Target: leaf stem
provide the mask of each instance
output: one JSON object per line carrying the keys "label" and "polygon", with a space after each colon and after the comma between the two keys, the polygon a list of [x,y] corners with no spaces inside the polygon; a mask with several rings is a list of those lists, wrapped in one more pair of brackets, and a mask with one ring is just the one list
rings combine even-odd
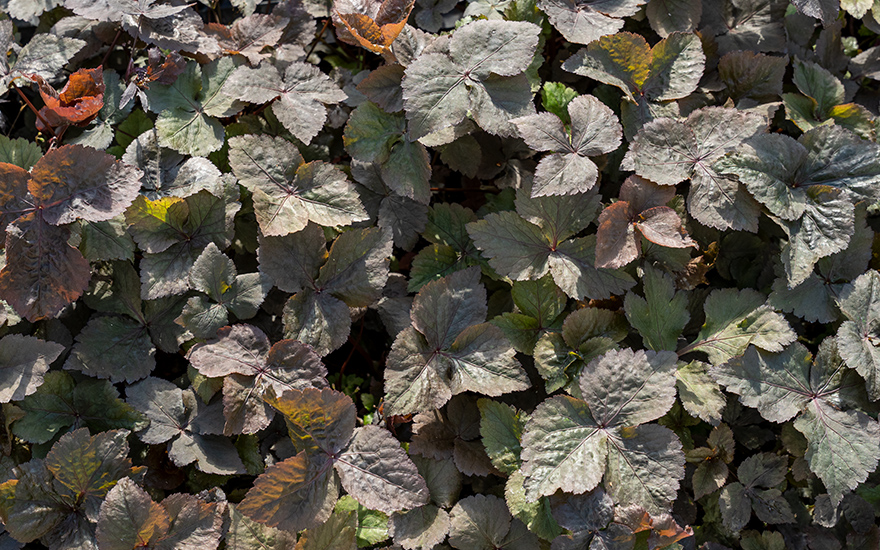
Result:
{"label": "leaf stem", "polygon": [[116,45],[118,40],[121,35],[122,29],[120,28],[117,32],[109,47],[109,48],[101,62],[102,69],[106,64],[109,57]]}
{"label": "leaf stem", "polygon": [[320,30],[316,35],[305,57],[306,61],[313,52],[318,42],[320,41],[330,22],[330,16],[325,20],[324,24]]}
{"label": "leaf stem", "polygon": [[32,103],[21,90],[16,84],[15,88],[17,92],[27,105],[34,113],[39,120],[52,132],[53,137],[56,137],[55,131],[53,127],[39,112]]}

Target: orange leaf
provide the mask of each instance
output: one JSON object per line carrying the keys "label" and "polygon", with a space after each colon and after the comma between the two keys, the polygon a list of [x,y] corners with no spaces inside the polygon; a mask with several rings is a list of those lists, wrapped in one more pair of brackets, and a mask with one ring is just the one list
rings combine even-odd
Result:
{"label": "orange leaf", "polygon": [[41,119],[37,119],[37,129],[42,132],[70,125],[84,126],[96,117],[103,105],[104,85],[102,67],[91,69],[80,69],[72,74],[61,92],[57,92],[40,77],[36,75],[28,76],[37,83],[45,105],[39,112],[41,117],[50,124],[52,128],[47,128]]}
{"label": "orange leaf", "polygon": [[341,41],[360,46],[376,53],[386,53],[405,25],[408,17],[414,6],[414,0],[386,0],[380,4],[373,2],[361,7],[358,13],[343,13],[334,8],[334,21],[337,26],[337,36]]}

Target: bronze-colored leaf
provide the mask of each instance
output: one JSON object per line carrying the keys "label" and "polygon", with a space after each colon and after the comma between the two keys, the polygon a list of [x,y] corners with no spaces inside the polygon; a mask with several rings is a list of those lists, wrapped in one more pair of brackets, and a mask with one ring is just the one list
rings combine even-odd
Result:
{"label": "bronze-colored leaf", "polygon": [[[51,131],[71,125],[84,126],[96,117],[103,106],[104,102],[103,98],[105,89],[102,67],[91,69],[79,69],[70,76],[67,83],[59,93],[53,88],[41,77],[37,75],[29,75],[38,84],[40,93],[45,105],[39,112],[40,116],[37,120],[37,130],[42,131]],[[51,129],[45,126],[44,121],[51,125]]]}

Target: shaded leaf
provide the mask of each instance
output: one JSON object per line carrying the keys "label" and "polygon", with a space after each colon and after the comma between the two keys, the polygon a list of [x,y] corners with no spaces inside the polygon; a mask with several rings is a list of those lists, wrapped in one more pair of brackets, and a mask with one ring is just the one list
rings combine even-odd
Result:
{"label": "shaded leaf", "polygon": [[66,347],[54,342],[41,340],[30,336],[14,334],[9,334],[0,339],[0,402],[5,403],[23,400],[25,396],[33,394],[42,383],[50,364],[59,357]]}

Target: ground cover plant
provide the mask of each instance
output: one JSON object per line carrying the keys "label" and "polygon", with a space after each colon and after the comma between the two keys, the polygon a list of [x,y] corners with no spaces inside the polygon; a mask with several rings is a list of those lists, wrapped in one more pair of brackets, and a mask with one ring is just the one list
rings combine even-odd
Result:
{"label": "ground cover plant", "polygon": [[858,0],[323,0],[166,2],[155,0],[0,0],[0,385],[0,549],[119,550],[589,549],[826,550],[880,548],[880,258],[880,156],[875,125],[880,99],[880,4]]}

